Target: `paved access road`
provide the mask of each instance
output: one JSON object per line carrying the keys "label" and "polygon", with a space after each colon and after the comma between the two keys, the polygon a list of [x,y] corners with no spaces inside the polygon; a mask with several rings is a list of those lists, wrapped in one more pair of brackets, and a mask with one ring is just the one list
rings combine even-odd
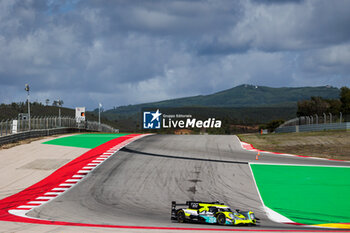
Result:
{"label": "paved access road", "polygon": [[[152,135],[141,139],[129,145],[98,167],[91,173],[85,179],[61,196],[29,213],[30,216],[46,219],[73,222],[102,224],[174,227],[216,228],[221,227],[225,228],[233,226],[225,226],[194,224],[181,224],[170,221],[170,211],[171,201],[184,202],[188,200],[212,201],[219,200],[236,209],[251,210],[262,220],[259,229],[306,229],[301,227],[274,223],[267,218],[264,211],[254,183],[248,162],[300,164],[335,165],[345,166],[343,162],[328,161],[264,154],[256,161],[256,152],[249,152],[242,149],[236,136],[212,135]],[[247,227],[238,227],[243,230]]]}

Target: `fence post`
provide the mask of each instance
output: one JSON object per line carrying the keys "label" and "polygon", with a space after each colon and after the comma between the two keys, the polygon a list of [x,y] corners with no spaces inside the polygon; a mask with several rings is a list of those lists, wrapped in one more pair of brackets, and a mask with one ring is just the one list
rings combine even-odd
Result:
{"label": "fence post", "polygon": [[323,113],[324,120],[324,124],[326,124],[327,118],[325,113]]}
{"label": "fence post", "polygon": [[333,114],[329,113],[330,117],[330,123],[332,123],[332,115]]}
{"label": "fence post", "polygon": [[315,114],[316,122],[317,125],[318,123],[318,116],[319,115]]}
{"label": "fence post", "polygon": [[340,112],[340,123],[342,123],[342,112]]}
{"label": "fence post", "polygon": [[6,136],[8,133],[8,120],[6,120]]}

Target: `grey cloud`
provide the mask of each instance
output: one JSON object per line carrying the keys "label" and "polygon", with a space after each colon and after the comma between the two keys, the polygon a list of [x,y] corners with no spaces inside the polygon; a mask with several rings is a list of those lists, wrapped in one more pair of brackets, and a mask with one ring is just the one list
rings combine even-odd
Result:
{"label": "grey cloud", "polygon": [[2,90],[0,94],[0,102],[18,101],[26,97],[23,89],[24,83],[31,83],[33,99],[40,100],[62,98],[67,106],[85,105],[92,110],[101,101],[106,109],[114,106],[211,93],[244,83],[274,86],[330,85],[339,86],[350,83],[349,68],[350,10],[349,1],[334,1],[331,8],[329,1],[257,1],[233,1],[229,0],[211,1],[187,1],[183,0],[167,1],[132,1],[126,0],[110,1],[78,0],[54,1],[4,0],[0,2],[0,83]]}
{"label": "grey cloud", "polygon": [[253,2],[263,4],[270,4],[268,5],[275,4],[298,4],[302,2],[304,2],[304,0],[253,0]]}
{"label": "grey cloud", "polygon": [[[217,45],[218,54],[222,52],[222,48],[227,48],[226,51],[236,51],[240,52],[255,49],[266,51],[273,51],[304,50],[312,48],[317,48],[346,42],[350,40],[350,30],[348,26],[350,19],[350,1],[335,1],[331,8],[328,1],[318,1],[317,3],[312,1],[304,1],[299,4],[256,4],[246,1],[244,5],[245,9],[245,13],[236,26],[218,36],[214,41]],[[215,47],[209,44],[209,47],[214,53]]]}
{"label": "grey cloud", "polygon": [[[312,73],[318,75],[321,73],[326,76],[334,75],[343,77],[344,78],[348,77],[350,72],[350,43],[344,44],[315,50],[307,52],[305,52],[301,58],[301,67],[304,71],[308,73]],[[344,86],[346,83],[344,81]],[[349,79],[346,80],[349,81]]]}

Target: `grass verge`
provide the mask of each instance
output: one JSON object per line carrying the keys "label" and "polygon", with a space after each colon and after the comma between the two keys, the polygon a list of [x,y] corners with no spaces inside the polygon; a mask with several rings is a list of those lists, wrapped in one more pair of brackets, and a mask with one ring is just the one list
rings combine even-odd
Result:
{"label": "grass verge", "polygon": [[296,222],[309,225],[333,223],[350,223],[350,218],[349,214],[350,204],[349,200],[350,192],[350,181],[348,178],[350,175],[350,167],[332,167],[310,166],[271,165],[250,164],[260,193],[265,205],[271,209]]}
{"label": "grass verge", "polygon": [[256,148],[261,150],[293,154],[325,158],[346,160],[350,160],[350,131],[324,131],[320,132],[287,133],[263,135],[257,134],[241,134],[237,136],[241,139],[239,140],[252,144]]}
{"label": "grass verge", "polygon": [[118,134],[98,133],[90,133],[86,134],[80,134],[72,136],[65,137],[59,138],[42,143],[45,144],[50,144],[55,145],[68,146],[86,148],[94,148],[106,142],[116,138],[128,135],[129,134]]}

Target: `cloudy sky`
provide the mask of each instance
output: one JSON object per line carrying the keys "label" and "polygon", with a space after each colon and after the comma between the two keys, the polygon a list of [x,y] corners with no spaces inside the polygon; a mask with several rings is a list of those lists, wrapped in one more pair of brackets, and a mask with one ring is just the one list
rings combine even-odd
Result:
{"label": "cloudy sky", "polygon": [[339,87],[350,84],[350,1],[304,0],[293,1],[289,0],[236,0],[157,0],[132,0],[0,0],[0,102],[7,103],[26,100],[25,83],[30,83],[32,100],[40,101],[62,99],[67,107],[85,106],[90,110],[95,109],[100,101],[107,109],[117,106],[203,94],[208,94],[246,83],[276,87],[287,86],[311,86],[330,85]]}

